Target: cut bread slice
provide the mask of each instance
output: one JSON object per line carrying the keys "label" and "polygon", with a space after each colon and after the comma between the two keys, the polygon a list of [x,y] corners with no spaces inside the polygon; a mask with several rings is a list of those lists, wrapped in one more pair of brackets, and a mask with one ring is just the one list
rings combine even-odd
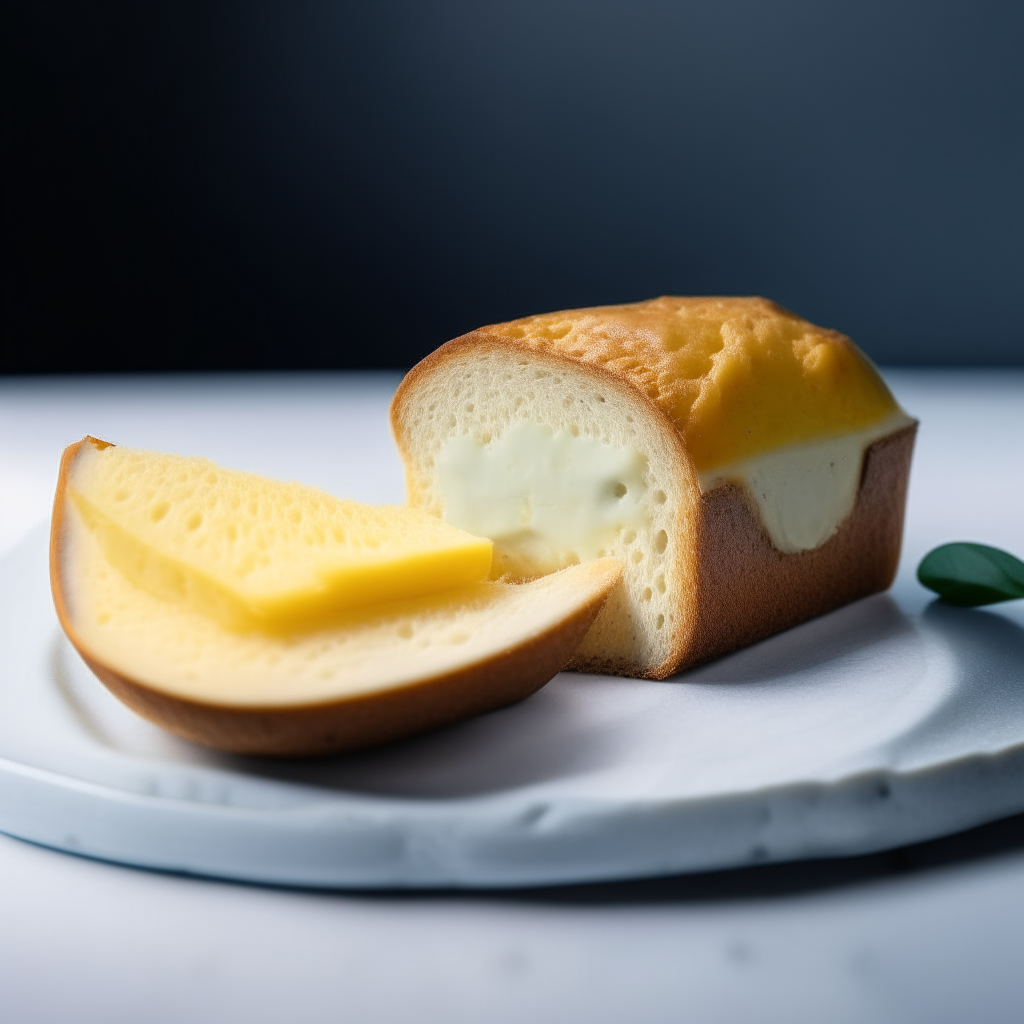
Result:
{"label": "cut bread slice", "polygon": [[87,442],[79,442],[64,453],[52,520],[50,562],[52,590],[60,624],[85,661],[114,695],[148,720],[187,739],[224,751],[273,756],[311,756],[365,747],[405,737],[518,701],[539,689],[565,664],[622,574],[618,563],[609,558],[521,585],[485,581],[435,594],[338,612],[330,625],[291,633],[236,629],[184,602],[167,600],[132,581],[108,560],[100,537],[68,493],[75,463]]}
{"label": "cut bread slice", "polygon": [[485,327],[447,343],[412,369],[392,400],[392,428],[406,467],[408,503],[495,542],[493,574],[525,579],[607,555],[624,563],[625,576],[578,650],[571,667],[659,679],[890,585],[897,565],[915,422],[902,411],[871,364],[846,336],[817,327],[763,299],[694,299],[666,297],[645,303],[561,312]]}

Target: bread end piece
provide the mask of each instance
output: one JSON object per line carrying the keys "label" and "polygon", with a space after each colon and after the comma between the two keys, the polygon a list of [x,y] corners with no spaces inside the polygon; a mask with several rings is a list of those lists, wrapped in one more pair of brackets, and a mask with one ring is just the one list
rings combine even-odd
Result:
{"label": "bread end piece", "polygon": [[[557,615],[547,615],[540,627],[522,629],[516,637],[468,663],[454,655],[450,669],[417,678],[414,669],[397,684],[308,701],[288,702],[288,679],[282,679],[283,700],[209,701],[160,687],[94,650],[76,623],[83,610],[76,609],[69,582],[76,570],[70,537],[72,528],[84,529],[67,494],[67,480],[76,455],[84,444],[104,445],[88,437],[64,450],[51,523],[50,548],[50,580],[56,611],[62,628],[87,665],[115,696],[142,717],[187,740],[230,753],[277,757],[311,757],[364,748],[411,736],[522,700],[546,684],[565,664],[621,578],[622,568],[611,558],[566,570],[556,585]],[[543,600],[552,602],[550,584],[541,581],[520,586],[492,584],[486,586],[516,590],[528,598],[531,588],[547,587]],[[380,617],[388,627],[401,624],[401,607],[381,606]]]}

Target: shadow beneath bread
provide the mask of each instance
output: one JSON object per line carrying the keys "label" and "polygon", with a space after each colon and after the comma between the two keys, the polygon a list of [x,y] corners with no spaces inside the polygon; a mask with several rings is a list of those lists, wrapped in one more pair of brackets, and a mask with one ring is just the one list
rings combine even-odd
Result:
{"label": "shadow beneath bread", "polygon": [[[669,771],[682,782],[759,756],[767,765],[815,750],[826,760],[892,742],[927,747],[956,733],[991,750],[992,737],[1017,730],[1024,719],[1024,630],[1003,613],[972,611],[934,604],[909,620],[888,595],[875,595],[662,683],[564,672],[526,701],[431,733],[364,752],[294,762],[226,755],[191,745],[149,725],[114,700],[62,641],[54,653],[54,681],[63,701],[92,743],[143,760],[314,788],[352,796],[428,802],[485,798],[537,786],[598,796],[621,781],[631,791],[645,791],[644,772],[657,779]],[[937,655],[947,664],[937,680],[914,681],[922,666]]]}
{"label": "shadow beneath bread", "polygon": [[879,594],[858,601],[673,677],[672,682],[728,683],[765,682],[812,671],[838,659],[852,656],[869,647],[911,636],[914,626],[889,594]]}
{"label": "shadow beneath bread", "polygon": [[365,751],[307,760],[282,760],[219,755],[220,767],[260,777],[374,797],[423,800],[443,800],[481,797],[601,771],[618,762],[624,754],[615,722],[586,711],[587,700],[581,689],[593,683],[603,694],[610,686],[621,686],[623,681],[597,680],[567,674],[524,701],[433,732]]}
{"label": "shadow beneath bread", "polygon": [[[365,752],[296,762],[249,758],[225,758],[220,766],[267,778],[376,796],[422,799],[458,799],[559,782],[586,774],[632,766],[652,756],[654,751],[693,743],[684,724],[710,717],[706,707],[709,698],[722,707],[710,714],[711,722],[768,715],[775,709],[787,723],[795,720],[789,709],[793,701],[820,704],[841,687],[854,688],[864,703],[872,704],[871,680],[863,680],[855,662],[888,657],[886,652],[915,640],[914,627],[891,598],[879,594],[661,683],[565,672],[525,702],[426,735]],[[853,666],[836,678],[821,669],[839,663]],[[682,722],[674,744],[671,734],[672,721]],[[739,707],[756,699],[757,709]]]}

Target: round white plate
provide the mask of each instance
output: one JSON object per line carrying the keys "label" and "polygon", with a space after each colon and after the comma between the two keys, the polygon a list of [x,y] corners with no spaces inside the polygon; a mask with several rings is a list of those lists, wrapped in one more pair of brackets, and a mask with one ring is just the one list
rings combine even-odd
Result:
{"label": "round white plate", "polygon": [[994,613],[934,606],[913,586],[863,601],[670,681],[660,683],[563,673],[526,702],[436,733],[366,753],[300,763],[218,755],[171,737],[122,708],[87,670],[59,632],[48,591],[46,536],[39,531],[0,564],[0,830],[50,846],[135,865],[288,885],[359,887],[516,886],[624,878],[808,857],[856,854],[930,838],[1024,810],[1024,616],[1012,605]]}

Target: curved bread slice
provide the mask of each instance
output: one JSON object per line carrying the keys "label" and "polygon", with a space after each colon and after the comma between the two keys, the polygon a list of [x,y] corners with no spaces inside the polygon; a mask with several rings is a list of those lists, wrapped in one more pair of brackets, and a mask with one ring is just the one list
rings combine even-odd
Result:
{"label": "curved bread slice", "polygon": [[[514,577],[528,578],[578,559],[613,555],[625,565],[624,577],[582,643],[569,667],[659,679],[889,586],[897,567],[915,422],[902,413],[875,369],[846,336],[816,327],[763,299],[660,299],[629,306],[576,310],[485,327],[447,343],[414,367],[402,383],[392,404],[392,428],[406,467],[408,502],[495,541],[495,564]],[[787,550],[769,535],[755,495],[732,474],[734,466],[842,438],[865,438],[847,453],[846,471],[852,474],[848,510],[805,549]],[[526,463],[532,488],[543,478],[566,528],[545,547],[530,531],[539,504],[521,499],[523,530],[489,510],[497,531],[478,518],[476,528],[453,514],[444,474],[456,472],[478,507],[500,503],[504,485]],[[571,539],[586,510],[570,508],[589,478],[598,482],[592,493],[594,542],[589,549]],[[486,489],[477,485],[487,453],[499,453]],[[621,518],[603,518],[599,505],[621,495]]]}
{"label": "curved bread slice", "polygon": [[435,595],[340,613],[330,627],[286,636],[255,631],[238,632],[185,606],[165,601],[134,585],[105,559],[99,543],[67,496],[67,477],[79,446],[73,444],[64,454],[51,527],[50,579],[59,620],[75,648],[112,693],[143,717],[187,739],[225,751],[274,756],[309,756],[370,746],[418,733],[518,701],[539,689],[564,666],[622,574],[619,564],[610,558],[521,585],[486,582]]}

